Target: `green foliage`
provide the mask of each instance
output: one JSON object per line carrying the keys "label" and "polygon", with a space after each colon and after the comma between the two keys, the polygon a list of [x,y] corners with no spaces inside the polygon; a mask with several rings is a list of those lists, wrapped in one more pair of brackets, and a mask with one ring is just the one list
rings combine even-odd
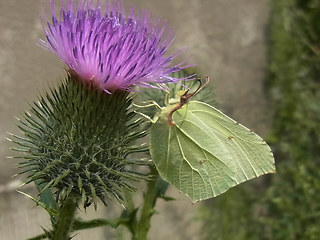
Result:
{"label": "green foliage", "polygon": [[320,69],[320,24],[319,20],[320,12],[320,2],[316,0],[273,0],[270,28],[270,51],[269,74],[266,84],[270,94],[270,106],[274,106],[274,117],[272,132],[269,140],[273,147],[277,163],[277,173],[267,182],[261,183],[254,188],[244,185],[232,191],[209,203],[211,216],[207,216],[205,227],[209,230],[205,239],[213,239],[230,240],[234,239],[252,240],[265,239],[269,240],[304,239],[319,239],[320,235],[320,170],[320,87],[319,83]]}
{"label": "green foliage", "polygon": [[176,104],[168,106],[162,109],[156,121],[151,128],[151,141],[150,148],[152,159],[156,166],[161,176],[165,180],[176,187],[190,197],[194,202],[214,197],[221,194],[230,188],[245,181],[263,174],[275,171],[273,155],[268,145],[257,135],[251,131],[225,115],[221,112],[208,104],[196,101],[191,101],[183,106],[182,109],[175,111],[173,115],[173,121],[174,125],[170,125],[168,121],[168,116]]}
{"label": "green foliage", "polygon": [[[287,19],[286,31],[280,33],[282,24],[278,21],[273,33],[270,72],[269,82],[276,109],[272,140],[276,148],[276,154],[281,161],[279,165],[279,174],[275,178],[268,194],[270,201],[268,205],[268,214],[265,219],[265,223],[269,225],[269,239],[319,239],[320,233],[320,198],[319,194],[320,188],[320,104],[319,66],[320,54],[320,27],[319,23],[320,1],[306,1],[296,0]],[[288,48],[282,49],[279,41]],[[283,95],[275,94],[275,89]],[[279,57],[281,53],[283,58]]]}
{"label": "green foliage", "polygon": [[34,102],[30,112],[25,114],[25,119],[20,121],[20,128],[26,137],[13,136],[13,141],[20,146],[14,149],[26,154],[20,157],[27,160],[20,163],[25,172],[29,173],[27,183],[37,181],[38,185],[42,185],[42,192],[53,188],[56,192],[57,200],[65,198],[71,194],[77,198],[82,199],[82,204],[86,207],[99,198],[106,204],[106,199],[113,196],[120,201],[122,200],[122,188],[134,189],[127,181],[142,179],[140,175],[131,171],[126,166],[132,164],[142,164],[138,160],[129,162],[126,158],[129,153],[145,151],[142,147],[133,145],[133,141],[146,135],[145,131],[137,131],[142,120],[137,120],[134,113],[131,109],[131,98],[127,92],[116,92],[110,95],[98,90],[92,86],[85,86],[70,76],[57,89],[52,89],[50,94],[40,98],[38,102]]}

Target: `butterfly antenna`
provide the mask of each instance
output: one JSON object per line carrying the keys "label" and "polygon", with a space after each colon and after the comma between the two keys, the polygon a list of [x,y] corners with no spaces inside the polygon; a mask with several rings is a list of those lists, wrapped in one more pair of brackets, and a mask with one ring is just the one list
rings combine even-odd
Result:
{"label": "butterfly antenna", "polygon": [[188,94],[189,90],[190,89],[186,90],[184,94],[181,96],[186,96]]}
{"label": "butterfly antenna", "polygon": [[193,96],[197,94],[208,84],[210,80],[208,75],[207,74],[205,78],[206,80],[204,84],[199,77],[198,79],[197,77],[198,82],[200,83],[198,88],[196,90],[192,95]]}

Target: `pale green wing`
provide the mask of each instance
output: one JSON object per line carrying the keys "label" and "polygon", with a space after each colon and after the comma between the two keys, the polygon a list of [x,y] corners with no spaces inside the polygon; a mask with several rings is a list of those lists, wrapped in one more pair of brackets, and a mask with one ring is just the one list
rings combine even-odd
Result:
{"label": "pale green wing", "polygon": [[275,161],[271,149],[262,138],[247,128],[232,119],[210,105],[201,102],[193,101],[184,107],[181,111],[177,111],[174,115],[174,121],[177,125],[178,128],[186,134],[190,134],[189,129],[183,126],[185,121],[198,121],[202,122],[208,126],[216,136],[216,139],[222,142],[227,149],[231,156],[235,167],[235,179],[237,184],[261,175],[268,173],[275,172]]}
{"label": "pale green wing", "polygon": [[173,114],[173,120],[176,126],[169,126],[166,114],[160,115],[159,119],[151,128],[151,156],[162,178],[179,189],[191,198],[194,202],[213,197],[218,195],[224,192],[233,186],[245,181],[263,174],[275,171],[273,154],[267,144],[257,135],[211,106],[201,102],[191,101]]}
{"label": "pale green wing", "polygon": [[[169,126],[167,119],[159,119],[151,128],[151,155],[160,175],[163,179],[176,187],[190,197],[194,202],[216,196],[224,192],[235,184],[233,177],[235,174],[232,165],[231,157],[227,151],[224,152],[217,149],[225,147],[220,144],[214,145],[214,140],[207,134],[206,129],[202,129],[195,124],[190,124],[189,131],[193,132],[192,137],[182,133],[179,127]],[[199,138],[202,134],[204,137]],[[194,133],[198,133],[196,137]],[[214,153],[217,150],[218,154]]]}

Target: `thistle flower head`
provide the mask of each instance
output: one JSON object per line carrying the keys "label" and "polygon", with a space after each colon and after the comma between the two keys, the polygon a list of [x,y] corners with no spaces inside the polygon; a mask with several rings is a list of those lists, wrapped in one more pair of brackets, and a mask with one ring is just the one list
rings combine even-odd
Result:
{"label": "thistle flower head", "polygon": [[127,16],[121,1],[115,1],[111,3],[106,3],[103,8],[99,1],[95,5],[92,0],[86,2],[85,0],[62,0],[62,6],[60,12],[60,16],[56,16],[56,1],[50,1],[52,20],[50,21],[46,18],[46,25],[43,20],[43,27],[46,37],[46,41],[41,40],[41,45],[54,53],[64,61],[67,65],[71,74],[76,75],[78,79],[84,82],[89,82],[109,93],[119,89],[129,91],[135,86],[147,88],[151,87],[165,89],[165,83],[174,82],[181,80],[170,76],[170,74],[179,71],[187,66],[182,63],[172,66],[171,61],[180,53],[178,52],[168,57],[164,56],[174,37],[171,29],[165,35],[166,22],[159,19],[153,23],[150,14],[146,11],[137,12],[133,6]]}
{"label": "thistle flower head", "polygon": [[92,87],[88,88],[68,74],[67,79],[56,89],[54,89],[34,103],[30,110],[20,122],[19,127],[23,131],[24,137],[13,135],[11,141],[17,144],[16,151],[23,153],[19,158],[25,159],[20,165],[24,170],[20,173],[28,173],[26,184],[36,181],[44,186],[43,190],[48,189],[54,190],[57,201],[62,200],[71,195],[79,199],[85,207],[92,202],[96,204],[98,197],[106,204],[107,200],[113,197],[122,202],[123,188],[133,190],[132,181],[138,181],[145,178],[128,166],[145,165],[145,160],[128,158],[131,153],[144,152],[147,148],[135,144],[136,140],[146,135],[146,131],[141,129],[142,119],[138,119],[131,106],[132,99],[129,93],[124,91],[117,91],[110,95]]}

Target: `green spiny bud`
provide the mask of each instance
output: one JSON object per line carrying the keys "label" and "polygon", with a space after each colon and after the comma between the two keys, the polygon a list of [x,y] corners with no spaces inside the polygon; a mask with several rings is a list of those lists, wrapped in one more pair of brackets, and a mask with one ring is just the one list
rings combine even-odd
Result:
{"label": "green spiny bud", "polygon": [[26,154],[22,157],[27,160],[21,163],[21,167],[25,168],[25,172],[29,173],[27,183],[36,181],[40,184],[46,183],[45,189],[56,189],[57,200],[61,197],[65,197],[71,194],[78,196],[85,206],[99,198],[106,204],[106,199],[112,196],[121,201],[122,197],[121,192],[123,188],[133,189],[130,183],[131,180],[141,180],[141,175],[130,171],[126,166],[132,164],[141,164],[141,162],[125,160],[130,153],[145,151],[141,146],[134,146],[134,141],[146,134],[139,126],[142,120],[134,118],[136,114],[131,110],[131,94],[122,90],[109,94],[97,89],[93,86],[86,86],[69,75],[67,79],[58,89],[52,89],[50,94],[40,98],[31,109],[30,113],[26,113],[19,127],[24,133],[24,137],[14,136],[14,142],[20,146],[17,150]]}

